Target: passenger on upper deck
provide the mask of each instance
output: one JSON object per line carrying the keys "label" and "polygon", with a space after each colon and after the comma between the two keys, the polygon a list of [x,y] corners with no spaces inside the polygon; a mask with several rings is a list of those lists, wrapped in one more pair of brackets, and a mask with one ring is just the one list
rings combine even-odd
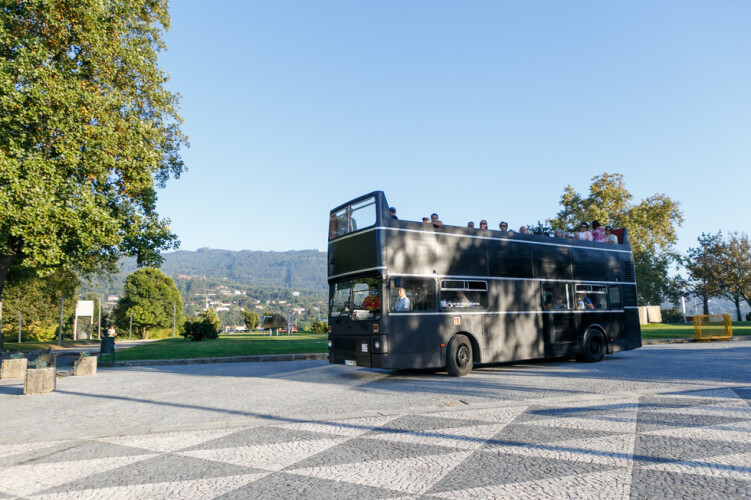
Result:
{"label": "passenger on upper deck", "polygon": [[469,221],[467,225],[468,228],[474,228],[474,223],[473,221]]}
{"label": "passenger on upper deck", "polygon": [[396,210],[394,207],[390,207],[390,213],[392,217],[394,220],[398,220],[398,218],[396,215]]}
{"label": "passenger on upper deck", "polygon": [[524,226],[521,226],[519,232],[522,234],[529,234],[529,231],[527,227],[527,226],[522,225]]}
{"label": "passenger on upper deck", "polygon": [[513,233],[513,231],[509,231],[507,222],[503,221],[502,220],[499,224],[499,228],[501,232],[504,232]]}
{"label": "passenger on upper deck", "polygon": [[558,229],[556,229],[554,235],[557,238],[564,238],[564,235],[562,230]]}
{"label": "passenger on upper deck", "polygon": [[576,233],[575,239],[589,241],[593,241],[592,234],[589,230],[589,224],[586,222],[582,222],[580,228],[580,232]]}
{"label": "passenger on upper deck", "polygon": [[604,242],[606,237],[604,228],[600,224],[597,220],[593,220],[592,225],[592,235],[593,241],[600,242]]}
{"label": "passenger on upper deck", "polygon": [[609,225],[605,227],[605,242],[608,243],[612,243],[617,244],[619,243],[618,238],[616,235],[611,233],[612,229],[613,228]]}
{"label": "passenger on upper deck", "polygon": [[433,213],[432,215],[431,213],[431,222],[434,226],[435,227],[441,227],[443,224],[443,222],[439,220],[438,214],[437,213]]}
{"label": "passenger on upper deck", "polygon": [[487,225],[487,221],[485,220],[481,220],[480,223],[480,229],[488,229]]}
{"label": "passenger on upper deck", "polygon": [[430,221],[428,217],[422,217],[422,223],[430,223]]}

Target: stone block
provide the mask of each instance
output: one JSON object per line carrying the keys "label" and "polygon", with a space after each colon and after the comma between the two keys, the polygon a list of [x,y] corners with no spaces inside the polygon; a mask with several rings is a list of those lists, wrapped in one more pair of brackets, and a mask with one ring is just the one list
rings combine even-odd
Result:
{"label": "stone block", "polygon": [[18,358],[16,359],[3,359],[0,365],[0,379],[11,378],[23,378],[27,367],[28,360],[25,358]]}
{"label": "stone block", "polygon": [[53,392],[56,387],[56,368],[52,367],[47,368],[27,369],[24,387],[24,394],[27,395],[43,394]]}
{"label": "stone block", "polygon": [[75,376],[85,376],[92,375],[96,374],[97,368],[97,357],[93,356],[89,356],[87,357],[83,357],[76,361],[73,371]]}

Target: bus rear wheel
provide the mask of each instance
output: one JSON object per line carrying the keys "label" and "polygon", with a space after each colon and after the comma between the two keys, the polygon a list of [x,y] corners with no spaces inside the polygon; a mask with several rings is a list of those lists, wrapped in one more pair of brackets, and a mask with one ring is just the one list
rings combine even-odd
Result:
{"label": "bus rear wheel", "polygon": [[598,330],[594,329],[590,329],[586,333],[583,344],[583,352],[576,358],[580,361],[593,362],[599,362],[604,359],[606,348],[606,343],[604,335]]}
{"label": "bus rear wheel", "polygon": [[471,371],[473,364],[473,357],[471,345],[468,338],[464,335],[455,335],[448,344],[446,369],[450,376],[465,376]]}

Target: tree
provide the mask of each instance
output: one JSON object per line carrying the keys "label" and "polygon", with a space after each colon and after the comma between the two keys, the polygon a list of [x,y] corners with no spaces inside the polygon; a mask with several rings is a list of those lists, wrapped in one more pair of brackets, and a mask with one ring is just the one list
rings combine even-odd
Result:
{"label": "tree", "polygon": [[0,29],[0,216],[0,297],[12,265],[33,269],[41,276],[72,268],[84,272],[113,269],[122,255],[136,255],[139,266],[159,264],[159,251],[177,246],[176,236],[171,233],[167,221],[156,214],[156,187],[163,187],[170,176],[179,177],[184,168],[179,152],[188,139],[180,132],[181,119],[177,110],[179,97],[163,87],[169,77],[157,66],[157,53],[165,48],[163,34],[170,24],[167,0],[28,0],[3,2]]}
{"label": "tree", "polygon": [[669,264],[679,258],[672,247],[677,240],[676,229],[683,221],[680,204],[664,194],[655,194],[637,203],[632,202],[633,196],[625,187],[622,174],[603,174],[592,178],[588,196],[582,196],[570,185],[565,188],[561,200],[562,210],[552,219],[546,221],[554,228],[575,232],[582,221],[598,220],[602,225],[627,228],[634,257],[640,303],[658,303],[666,295],[669,279],[668,272]]}
{"label": "tree", "polygon": [[254,330],[258,325],[260,321],[258,314],[253,311],[246,309],[242,311],[243,320],[246,326],[249,330]]}
{"label": "tree", "polygon": [[721,232],[715,234],[703,234],[698,238],[699,246],[689,248],[683,263],[689,278],[688,282],[690,291],[701,298],[703,303],[703,314],[709,314],[708,304],[710,297],[722,295],[722,262],[721,262],[724,244]]}
{"label": "tree", "polygon": [[216,311],[213,307],[210,307],[199,316],[209,322],[213,326],[215,330],[219,331],[221,328],[221,322]]}
{"label": "tree", "polygon": [[31,270],[15,266],[10,272],[7,279],[3,305],[3,324],[5,333],[16,331],[19,311],[22,315],[24,334],[35,340],[44,341],[51,340],[56,337],[59,322],[60,304],[61,298],[65,298],[63,314],[64,319],[68,324],[75,310],[75,299],[79,283],[78,277],[74,271],[58,271],[53,274],[43,278],[38,276]]}
{"label": "tree", "polygon": [[724,246],[724,250],[721,255],[722,283],[724,292],[735,303],[738,321],[742,320],[740,309],[740,299],[745,300],[751,307],[751,244],[747,234],[734,232],[729,234]]}
{"label": "tree", "polygon": [[148,330],[153,327],[170,327],[173,323],[173,311],[177,311],[178,316],[175,320],[180,321],[182,314],[182,298],[172,279],[163,274],[160,270],[153,268],[142,268],[130,274],[126,280],[124,296],[120,299],[114,309],[113,314],[115,322],[121,330],[128,329],[132,313],[132,324],[137,327],[141,338],[148,338]]}

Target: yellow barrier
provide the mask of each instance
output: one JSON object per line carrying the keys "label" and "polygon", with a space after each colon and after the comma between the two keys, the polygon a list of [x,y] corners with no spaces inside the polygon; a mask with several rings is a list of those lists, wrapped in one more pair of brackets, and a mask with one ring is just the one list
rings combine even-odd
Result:
{"label": "yellow barrier", "polygon": [[730,314],[722,315],[706,315],[694,316],[693,319],[695,337],[698,341],[713,340],[729,340],[732,336],[732,323]]}

